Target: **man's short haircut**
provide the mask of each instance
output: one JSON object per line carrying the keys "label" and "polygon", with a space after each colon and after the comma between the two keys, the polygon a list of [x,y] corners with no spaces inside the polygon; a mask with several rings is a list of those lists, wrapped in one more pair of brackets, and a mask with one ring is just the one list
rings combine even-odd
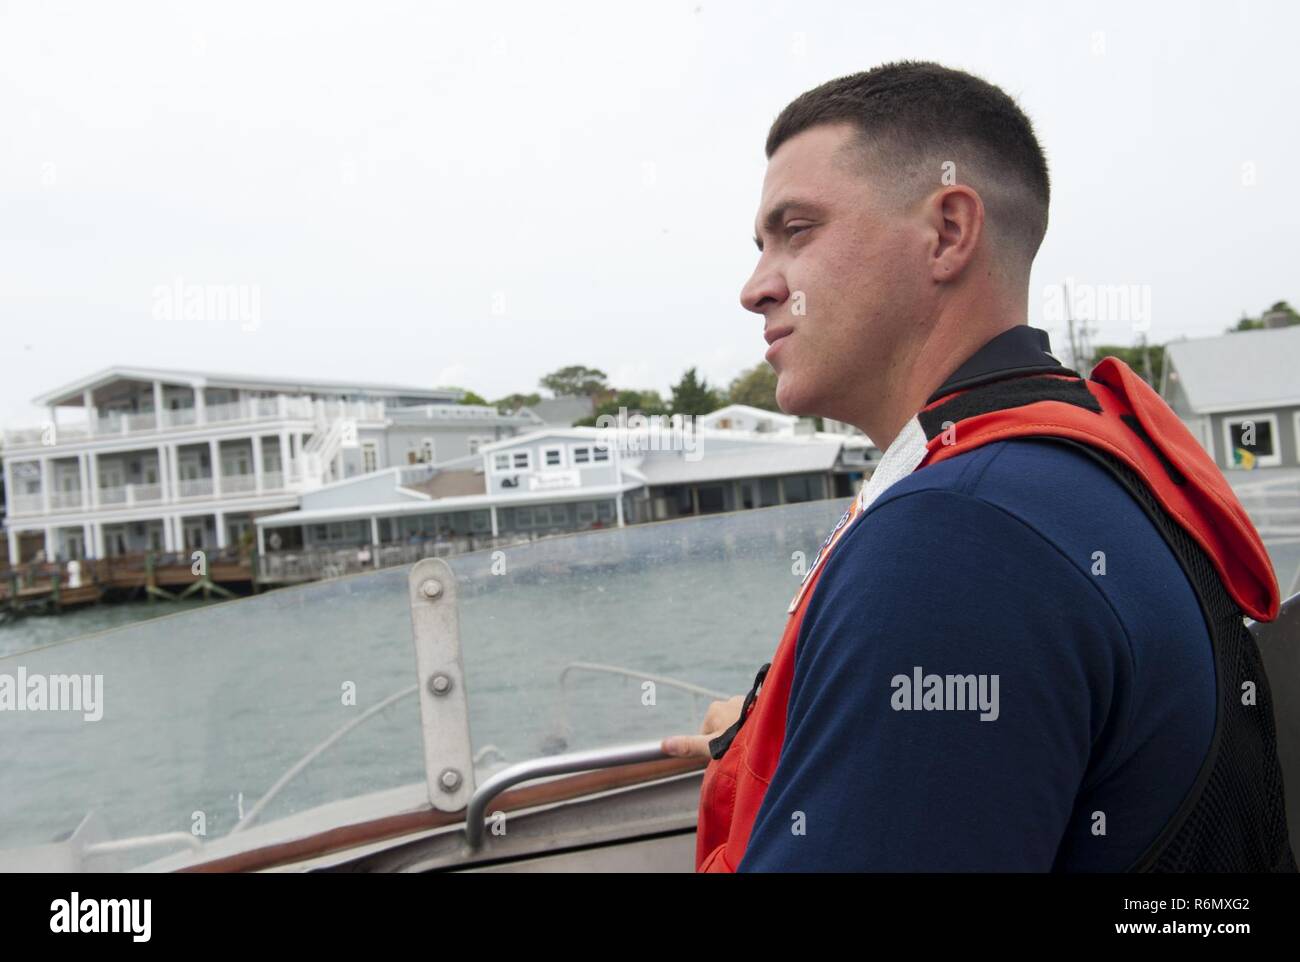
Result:
{"label": "man's short haircut", "polygon": [[832,80],[800,95],[785,108],[772,125],[765,147],[769,159],[784,142],[815,125],[850,122],[860,131],[844,159],[862,173],[894,188],[901,202],[915,202],[941,186],[945,162],[952,161],[955,182],[970,185],[982,196],[987,212],[986,228],[1008,255],[1021,255],[1026,274],[1047,230],[1050,184],[1047,162],[1027,116],[1004,90],[974,75],[929,62],[902,61]]}

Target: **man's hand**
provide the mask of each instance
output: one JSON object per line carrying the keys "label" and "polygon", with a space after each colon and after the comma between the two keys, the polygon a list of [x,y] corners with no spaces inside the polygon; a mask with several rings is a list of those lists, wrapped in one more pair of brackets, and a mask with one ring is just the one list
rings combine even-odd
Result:
{"label": "man's hand", "polygon": [[739,717],[746,697],[742,695],[737,695],[725,701],[715,701],[710,704],[701,727],[701,734],[693,735],[672,736],[664,739],[661,747],[666,754],[681,757],[695,757],[711,759],[709,742],[728,729]]}

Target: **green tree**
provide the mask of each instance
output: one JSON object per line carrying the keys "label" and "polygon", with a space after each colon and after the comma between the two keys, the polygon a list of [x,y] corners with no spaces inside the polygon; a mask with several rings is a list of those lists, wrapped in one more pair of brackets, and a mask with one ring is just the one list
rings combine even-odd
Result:
{"label": "green tree", "polygon": [[761,362],[753,368],[743,372],[732,381],[728,393],[727,402],[741,404],[772,411],[779,411],[775,396],[777,384],[777,374],[767,362]]}
{"label": "green tree", "polygon": [[617,418],[621,410],[625,410],[628,417],[637,414],[648,416],[668,414],[668,409],[658,392],[630,390],[625,389],[614,392],[613,396],[597,405],[593,416],[575,422],[575,426],[596,426],[600,417],[606,415]]}
{"label": "green tree", "polygon": [[556,397],[569,396],[595,397],[609,391],[608,379],[606,374],[600,370],[579,365],[571,365],[553,372],[540,379],[539,385],[549,391]]}
{"label": "green tree", "polygon": [[1279,301],[1274,304],[1257,318],[1252,318],[1244,313],[1234,328],[1229,328],[1228,333],[1243,331],[1263,329],[1267,326],[1264,319],[1267,314],[1279,314],[1285,317],[1283,326],[1291,326],[1300,323],[1300,314],[1285,301]]}
{"label": "green tree", "polygon": [[721,402],[718,393],[710,387],[705,379],[699,377],[696,368],[692,367],[686,371],[679,382],[671,389],[672,397],[670,408],[672,414],[692,415],[696,416],[706,414],[718,408]]}
{"label": "green tree", "polygon": [[494,406],[504,411],[512,412],[520,408],[533,406],[540,402],[540,395],[535,393],[529,394],[513,393],[493,402]]}
{"label": "green tree", "polygon": [[458,403],[465,405],[476,405],[485,406],[490,403],[480,395],[470,390],[458,388],[452,389],[463,391],[461,399]]}

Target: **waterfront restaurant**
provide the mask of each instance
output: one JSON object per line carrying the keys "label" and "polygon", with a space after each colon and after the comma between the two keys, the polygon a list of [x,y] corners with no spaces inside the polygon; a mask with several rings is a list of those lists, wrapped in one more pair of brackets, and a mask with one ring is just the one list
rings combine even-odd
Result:
{"label": "waterfront restaurant", "polygon": [[408,560],[392,547],[416,547],[412,558],[429,553],[429,546],[443,544],[450,553],[529,540],[546,535],[847,496],[868,476],[880,454],[864,436],[694,427],[684,444],[671,444],[671,433],[577,427],[541,430],[486,445],[474,456],[437,464],[392,469],[328,485],[302,495],[301,509],[262,516],[256,522],[263,569],[269,580],[277,580],[279,569],[304,561],[299,555],[335,551],[344,570],[357,558],[363,567]]}

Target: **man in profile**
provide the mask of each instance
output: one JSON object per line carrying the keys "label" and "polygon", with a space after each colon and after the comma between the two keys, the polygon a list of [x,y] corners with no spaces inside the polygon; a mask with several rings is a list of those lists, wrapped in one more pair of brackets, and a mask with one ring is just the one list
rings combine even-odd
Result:
{"label": "man in profile", "polygon": [[1278,612],[1277,582],[1257,536],[1221,475],[1160,399],[1124,366],[1108,358],[1087,381],[1054,359],[1045,332],[1027,326],[1030,270],[1048,224],[1049,170],[1029,119],[1002,90],[972,75],[930,63],[902,62],[831,81],[798,97],[773,122],[756,232],[759,260],[740,297],[745,308],[761,316],[782,411],[833,418],[859,427],[885,452],[878,469],[835,529],[792,602],[785,634],[748,695],[712,705],[702,735],[666,739],[668,753],[711,758],[702,789],[697,858],[699,870],[904,871],[1293,871],[1268,684],[1242,615],[1268,619]]}

